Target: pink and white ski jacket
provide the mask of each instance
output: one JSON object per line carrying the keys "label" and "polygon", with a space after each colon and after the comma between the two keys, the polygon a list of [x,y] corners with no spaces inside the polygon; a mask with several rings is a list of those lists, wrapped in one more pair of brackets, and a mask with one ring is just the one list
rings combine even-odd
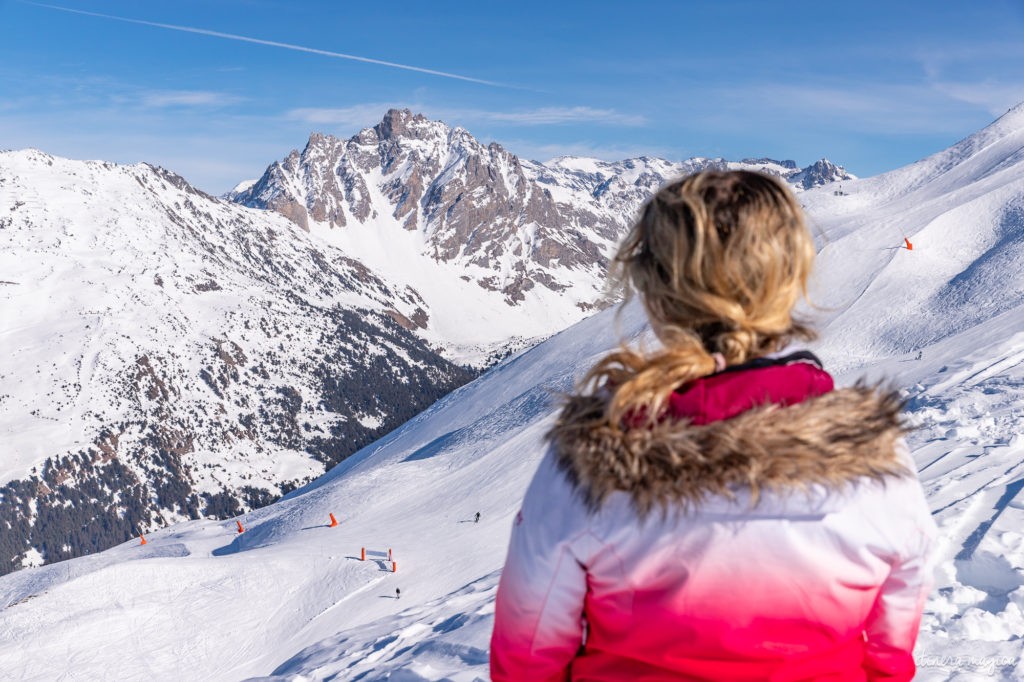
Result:
{"label": "pink and white ski jacket", "polygon": [[912,653],[930,580],[929,549],[936,530],[902,439],[898,398],[863,386],[832,391],[831,378],[817,367],[801,361],[722,373],[694,382],[672,397],[671,417],[652,428],[616,430],[601,426],[602,398],[578,396],[570,400],[550,435],[551,445],[533,480],[514,524],[507,560],[499,585],[491,652],[493,682],[565,680],[714,680],[911,680],[915,670]]}

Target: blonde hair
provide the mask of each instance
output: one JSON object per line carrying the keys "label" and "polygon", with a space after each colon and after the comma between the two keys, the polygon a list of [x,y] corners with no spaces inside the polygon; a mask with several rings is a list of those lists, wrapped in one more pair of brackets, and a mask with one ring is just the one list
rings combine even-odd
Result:
{"label": "blonde hair", "polygon": [[611,273],[642,300],[653,329],[664,348],[650,355],[623,347],[600,360],[581,381],[582,388],[610,392],[604,418],[613,428],[621,428],[624,418],[653,422],[660,416],[672,391],[687,382],[714,372],[717,366],[712,353],[720,353],[728,364],[738,364],[783,348],[792,338],[814,339],[814,332],[791,315],[799,296],[807,296],[807,282],[816,252],[799,205],[789,190],[772,177],[749,171],[703,171],[663,186],[647,203],[613,259]]}

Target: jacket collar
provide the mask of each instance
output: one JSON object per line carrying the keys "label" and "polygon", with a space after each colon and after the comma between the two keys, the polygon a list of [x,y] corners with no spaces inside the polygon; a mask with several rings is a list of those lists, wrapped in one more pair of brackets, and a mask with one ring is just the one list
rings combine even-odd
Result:
{"label": "jacket collar", "polygon": [[776,358],[760,358],[742,365],[730,367],[721,372],[692,381],[677,389],[670,395],[666,411],[668,419],[687,420],[692,424],[700,425],[731,418],[757,406],[769,404],[784,406],[793,405],[834,390],[833,378],[823,370],[820,360],[810,352],[804,351]]}
{"label": "jacket collar", "polygon": [[[651,427],[614,428],[604,420],[605,396],[571,395],[548,436],[558,463],[591,509],[596,511],[613,491],[629,494],[639,514],[645,515],[656,507],[667,510],[671,504],[693,507],[712,495],[733,499],[739,492],[755,506],[762,492],[786,493],[816,485],[835,490],[862,478],[880,479],[909,473],[896,456],[895,441],[908,430],[900,417],[903,402],[895,391],[860,385],[839,390],[821,391],[823,378],[808,369],[829,376],[811,364],[801,369],[793,363],[719,373],[687,385],[680,394],[684,399],[698,385],[705,394],[701,400],[690,400],[704,411],[688,412],[670,404],[670,416]],[[762,387],[761,373],[779,366],[804,387],[797,391],[773,375],[767,400],[750,401],[753,389],[739,388],[736,382]],[[741,399],[720,399],[723,390]],[[708,406],[725,405],[729,409],[716,411]],[[726,415],[742,403],[746,407]]]}

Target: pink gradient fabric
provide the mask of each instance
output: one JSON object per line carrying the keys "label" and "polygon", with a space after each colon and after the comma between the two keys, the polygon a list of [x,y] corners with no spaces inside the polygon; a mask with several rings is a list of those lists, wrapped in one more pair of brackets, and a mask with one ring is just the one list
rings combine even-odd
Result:
{"label": "pink gradient fabric", "polygon": [[[912,652],[925,599],[931,586],[929,556],[935,528],[916,477],[860,482],[836,492],[817,485],[788,495],[766,495],[753,507],[742,489],[733,500],[710,498],[696,510],[676,510],[639,519],[626,493],[615,493],[598,512],[588,511],[549,451],[541,462],[514,524],[506,564],[499,584],[491,649],[491,675],[494,682],[564,680],[588,681],[733,680],[911,680],[915,671]],[[679,394],[691,413],[726,419],[735,405],[765,403],[764,381],[744,381],[744,374],[771,378],[768,400],[783,403],[794,385],[807,396],[831,390],[831,378],[812,364],[798,364],[719,374]],[[913,471],[913,463],[901,444],[901,455]]]}

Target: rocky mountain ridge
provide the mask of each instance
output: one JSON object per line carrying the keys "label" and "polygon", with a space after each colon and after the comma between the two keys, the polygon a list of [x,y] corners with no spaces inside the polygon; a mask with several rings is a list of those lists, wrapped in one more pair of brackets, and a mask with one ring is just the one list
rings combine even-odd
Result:
{"label": "rocky mountain ridge", "polygon": [[[546,337],[601,307],[607,296],[604,275],[611,252],[645,200],[668,179],[703,169],[747,168],[780,176],[797,191],[854,177],[824,159],[802,170],[791,160],[754,159],[732,162],[721,159],[695,158],[676,163],[648,156],[615,162],[566,156],[546,163],[522,160],[496,143],[483,144],[466,131],[406,110],[389,110],[380,123],[346,139],[314,132],[303,150],[293,150],[284,160],[272,163],[254,184],[237,188],[225,198],[250,207],[276,211],[393,280],[406,284],[423,294],[433,317],[418,333],[454,357],[480,364],[480,353],[501,346],[509,337]],[[451,300],[478,299],[471,316],[482,316],[482,325],[464,325],[465,309],[451,310]]]}

